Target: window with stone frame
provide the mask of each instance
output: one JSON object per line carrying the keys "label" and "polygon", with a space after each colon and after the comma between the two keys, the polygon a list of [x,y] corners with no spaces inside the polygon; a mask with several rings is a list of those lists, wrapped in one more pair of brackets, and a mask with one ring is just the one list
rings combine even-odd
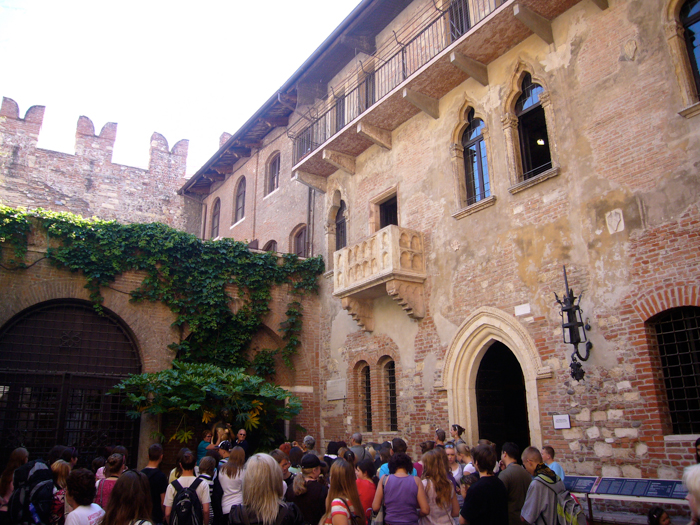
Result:
{"label": "window with stone frame", "polygon": [[700,0],[689,0],[681,7],[679,20],[683,27],[687,50],[695,83],[696,92],[700,91]]}
{"label": "window with stone frame", "polygon": [[552,168],[552,162],[547,131],[547,124],[544,109],[540,102],[540,96],[543,92],[543,88],[538,84],[533,82],[531,76],[528,72],[523,78],[521,86],[522,92],[516,103],[515,114],[518,120],[518,130],[522,168],[522,180],[528,180]]}
{"label": "window with stone frame", "polygon": [[220,199],[217,198],[213,206],[212,213],[210,238],[214,239],[219,236],[220,215],[221,203]]}
{"label": "window with stone frame", "polygon": [[279,187],[279,178],[280,172],[281,158],[279,153],[275,153],[271,158],[268,163],[267,169],[266,186],[266,194],[271,193]]}
{"label": "window with stone frame", "polygon": [[235,196],[235,203],[234,224],[241,220],[245,217],[245,209],[246,187],[246,181],[245,177],[241,177],[238,183]]}
{"label": "window with stone frame", "polygon": [[346,219],[345,215],[346,209],[345,201],[341,200],[335,219],[336,251],[342,249],[347,245],[347,240]]}
{"label": "window with stone frame", "polygon": [[389,431],[398,431],[398,418],[397,395],[396,370],[394,361],[389,359],[383,366],[385,374],[387,404],[388,414]]}
{"label": "window with stone frame", "polygon": [[467,118],[468,126],[463,135],[462,141],[465,171],[467,200],[467,206],[480,201],[485,198],[490,196],[490,187],[487,154],[483,131],[485,126],[482,120],[474,116],[474,110],[471,109]]}
{"label": "window with stone frame", "polygon": [[674,434],[686,435],[691,434],[695,435],[700,433],[700,307],[681,307],[668,310],[655,317],[651,323],[656,339],[664,381],[669,414]]}
{"label": "window with stone frame", "polygon": [[263,251],[268,252],[277,252],[277,243],[275,240],[271,240],[267,242],[263,248]]}
{"label": "window with stone frame", "polygon": [[293,241],[293,246],[294,252],[297,256],[302,257],[307,257],[308,250],[307,249],[307,227],[303,226],[295,233]]}

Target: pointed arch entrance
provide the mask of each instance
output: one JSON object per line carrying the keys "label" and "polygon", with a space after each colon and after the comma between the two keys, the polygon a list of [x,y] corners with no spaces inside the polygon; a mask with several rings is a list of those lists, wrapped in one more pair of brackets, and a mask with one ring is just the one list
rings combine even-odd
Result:
{"label": "pointed arch entrance", "polygon": [[89,302],[71,300],[60,300],[42,303],[22,311],[0,328],[0,456],[7,457],[14,448],[21,446],[28,448],[32,457],[44,457],[55,444],[77,447],[82,466],[87,466],[86,461],[98,455],[99,447],[118,444],[125,445],[130,452],[130,463],[135,463],[139,433],[138,422],[128,417],[120,396],[104,394],[127,375],[142,373],[141,359],[132,334],[116,315],[105,309],[105,316],[98,315]]}
{"label": "pointed arch entrance", "polygon": [[[551,367],[543,365],[533,339],[516,318],[498,309],[489,307],[483,307],[477,310],[464,321],[455,335],[445,358],[443,373],[443,388],[447,392],[450,423],[458,423],[466,428],[465,439],[472,444],[482,437],[480,433],[477,387],[477,381],[480,367],[490,348],[496,343],[502,344],[512,355],[521,369],[524,385],[528,432],[531,444],[541,448],[542,442],[537,385],[538,380],[552,377]],[[490,367],[489,363],[490,356],[485,364]]]}

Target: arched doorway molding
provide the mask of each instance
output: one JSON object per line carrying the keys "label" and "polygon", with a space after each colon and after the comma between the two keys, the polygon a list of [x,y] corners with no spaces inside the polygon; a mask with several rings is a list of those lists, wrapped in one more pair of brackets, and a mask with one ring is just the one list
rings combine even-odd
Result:
{"label": "arched doorway molding", "polygon": [[533,445],[540,447],[542,443],[537,385],[537,380],[553,377],[551,367],[543,365],[533,339],[517,320],[499,309],[488,307],[482,307],[477,310],[462,323],[449,348],[444,363],[442,388],[447,390],[449,422],[462,424],[466,429],[466,440],[473,444],[479,439],[476,394],[476,380],[481,360],[493,342],[500,341],[512,351],[521,366],[525,383],[531,441]]}

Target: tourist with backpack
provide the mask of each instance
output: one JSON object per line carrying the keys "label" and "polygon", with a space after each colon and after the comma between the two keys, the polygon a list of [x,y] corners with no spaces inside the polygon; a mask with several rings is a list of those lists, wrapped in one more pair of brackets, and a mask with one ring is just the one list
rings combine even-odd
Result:
{"label": "tourist with backpack", "polygon": [[53,498],[53,475],[48,465],[41,460],[37,459],[24,464],[14,471],[14,489],[8,505],[9,519],[11,524],[23,525],[48,524],[50,519],[51,505]]}
{"label": "tourist with backpack", "polygon": [[525,449],[522,456],[523,465],[533,478],[528,489],[524,504],[521,511],[521,517],[523,521],[531,525],[556,525],[564,523],[572,525],[587,525],[586,515],[580,505],[565,487],[563,482],[544,462],[540,451],[532,446]]}
{"label": "tourist with backpack", "polygon": [[16,469],[28,462],[28,451],[21,447],[14,450],[11,454],[5,469],[0,477],[0,525],[7,525],[10,523],[8,506],[14,488],[13,483],[13,476]]}
{"label": "tourist with backpack", "polygon": [[170,484],[166,490],[164,502],[166,523],[173,525],[209,525],[209,520],[210,497],[208,484],[202,479],[195,476],[194,470],[196,462],[195,455],[188,449],[182,455],[178,466],[182,472],[181,476]]}

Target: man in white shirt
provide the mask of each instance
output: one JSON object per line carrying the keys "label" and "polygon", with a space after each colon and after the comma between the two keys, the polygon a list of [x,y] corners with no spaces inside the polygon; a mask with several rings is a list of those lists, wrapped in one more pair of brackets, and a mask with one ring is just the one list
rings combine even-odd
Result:
{"label": "man in white shirt", "polygon": [[[192,452],[188,451],[183,454],[180,466],[182,470],[182,474],[176,481],[184,488],[191,486],[197,478],[195,477],[194,470],[196,459]],[[208,525],[210,515],[209,508],[211,503],[208,483],[200,481],[199,485],[196,489],[197,495],[202,506],[202,515],[201,524]],[[173,483],[169,484],[165,494],[164,502],[165,510],[165,519],[166,523],[170,523],[170,518],[175,497],[177,491]]]}
{"label": "man in white shirt", "polygon": [[82,468],[71,471],[66,482],[67,487],[66,498],[68,504],[75,509],[68,514],[65,521],[66,525],[97,525],[101,520],[105,513],[101,507],[93,502],[96,491],[96,479],[94,474],[86,469]]}

